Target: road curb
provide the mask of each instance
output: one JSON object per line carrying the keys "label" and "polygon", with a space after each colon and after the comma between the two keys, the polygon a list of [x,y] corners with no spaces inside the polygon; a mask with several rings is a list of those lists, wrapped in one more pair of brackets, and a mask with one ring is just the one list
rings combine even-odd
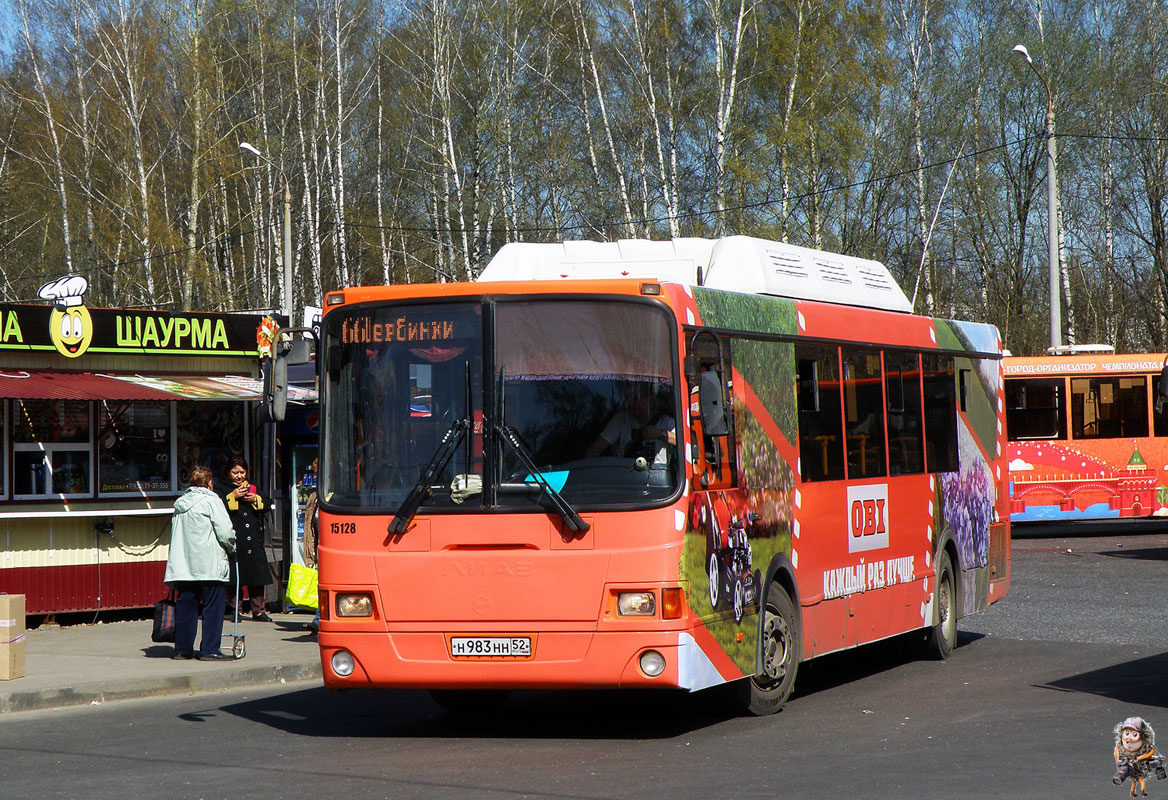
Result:
{"label": "road curb", "polygon": [[321,665],[317,662],[309,664],[296,664],[247,668],[211,669],[204,673],[130,680],[108,680],[69,687],[13,692],[0,696],[0,714],[97,704],[137,698],[177,695],[191,695],[245,687],[321,680]]}

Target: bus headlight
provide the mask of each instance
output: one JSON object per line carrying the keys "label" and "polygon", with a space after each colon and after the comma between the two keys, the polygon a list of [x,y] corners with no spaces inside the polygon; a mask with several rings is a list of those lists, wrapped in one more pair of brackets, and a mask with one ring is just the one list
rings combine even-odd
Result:
{"label": "bus headlight", "polygon": [[654,616],[656,611],[656,603],[654,591],[637,591],[635,592],[621,592],[618,597],[618,613],[623,616]]}
{"label": "bus headlight", "polygon": [[339,650],[333,654],[331,661],[331,666],[335,674],[341,677],[347,677],[353,673],[355,667],[355,663],[353,657],[348,651],[343,650]]}
{"label": "bus headlight", "polygon": [[664,656],[656,650],[647,650],[641,654],[639,661],[641,670],[649,677],[656,677],[662,674],[665,668],[666,664]]}
{"label": "bus headlight", "polygon": [[371,595],[363,593],[337,593],[336,598],[336,611],[338,617],[367,617],[372,616],[373,603]]}

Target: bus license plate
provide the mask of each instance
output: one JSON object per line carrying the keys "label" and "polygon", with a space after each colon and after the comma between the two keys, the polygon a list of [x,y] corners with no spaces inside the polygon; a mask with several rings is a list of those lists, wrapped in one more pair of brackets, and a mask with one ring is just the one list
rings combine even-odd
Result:
{"label": "bus license plate", "polygon": [[451,637],[450,641],[451,655],[456,658],[473,658],[496,657],[527,658],[531,657],[531,638],[526,636],[520,637],[490,637]]}

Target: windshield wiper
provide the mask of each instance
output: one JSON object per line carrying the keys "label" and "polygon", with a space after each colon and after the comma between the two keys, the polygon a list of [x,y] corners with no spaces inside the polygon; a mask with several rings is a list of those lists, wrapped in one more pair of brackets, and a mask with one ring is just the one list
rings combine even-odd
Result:
{"label": "windshield wiper", "polygon": [[589,524],[585,522],[559,492],[548,482],[539,469],[535,466],[534,461],[514,430],[501,423],[496,422],[493,427],[497,434],[510,445],[527,471],[551,501],[567,526],[577,533],[587,532],[590,528]]}
{"label": "windshield wiper", "polygon": [[421,504],[429,494],[435,476],[446,467],[460,442],[470,428],[470,422],[467,416],[454,421],[443,437],[430,461],[419,477],[417,483],[398,508],[393,519],[389,524],[388,531],[392,536],[407,532],[413,518]]}

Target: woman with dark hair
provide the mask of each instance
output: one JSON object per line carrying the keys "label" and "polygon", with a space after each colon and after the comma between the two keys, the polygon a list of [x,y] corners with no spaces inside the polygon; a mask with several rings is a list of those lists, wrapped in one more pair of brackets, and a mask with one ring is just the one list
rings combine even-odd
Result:
{"label": "woman with dark hair", "polygon": [[264,503],[254,484],[248,482],[248,464],[243,458],[235,457],[228,462],[226,475],[231,487],[222,496],[235,532],[237,557],[235,562],[239,583],[247,588],[252,618],[257,621],[271,622],[271,618],[265,611],[265,586],[272,582],[264,547],[263,518],[270,510]]}

